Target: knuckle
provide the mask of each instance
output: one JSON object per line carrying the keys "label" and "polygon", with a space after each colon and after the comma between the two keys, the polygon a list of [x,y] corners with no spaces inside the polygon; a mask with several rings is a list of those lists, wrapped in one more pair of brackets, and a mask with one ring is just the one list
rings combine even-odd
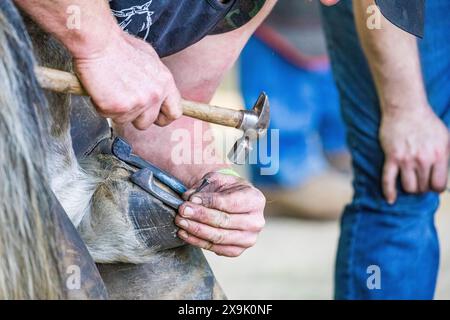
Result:
{"label": "knuckle", "polygon": [[207,193],[202,196],[202,201],[205,206],[210,208],[214,208],[216,207],[217,199],[215,195],[211,193]]}
{"label": "knuckle", "polygon": [[416,159],[419,165],[422,166],[426,166],[431,160],[430,156],[427,153],[423,152],[424,153],[419,153],[416,157]]}
{"label": "knuckle", "polygon": [[[119,116],[117,117],[112,117],[112,120],[117,124],[121,125],[125,125],[127,122],[125,118]],[[107,117],[110,115],[105,115],[105,117]]]}
{"label": "knuckle", "polygon": [[[231,197],[226,200],[219,197],[217,197],[216,200],[216,204],[218,208],[229,208],[229,210],[238,211],[239,211],[240,207],[242,207],[242,203],[237,198],[233,197]],[[252,203],[252,201],[249,202]]]}
{"label": "knuckle", "polygon": [[133,109],[135,105],[133,105],[128,103],[126,104],[116,105],[114,108],[114,112],[121,114],[125,114],[132,110]]}
{"label": "knuckle", "polygon": [[266,197],[262,191],[256,188],[254,188],[257,193],[258,198],[260,198],[261,202],[267,203],[266,202]]}
{"label": "knuckle", "polygon": [[194,218],[196,218],[203,222],[207,221],[208,216],[206,210],[203,206],[196,206],[198,207],[194,207],[194,211],[193,214]]}
{"label": "knuckle", "polygon": [[265,221],[264,217],[260,217],[260,218],[255,219],[250,227],[250,231],[253,231],[258,232],[262,231],[264,227],[266,222]]}
{"label": "knuckle", "polygon": [[265,227],[266,223],[266,221],[264,217],[265,216],[262,216],[259,224],[259,230],[261,230]]}
{"label": "knuckle", "polygon": [[167,111],[167,117],[172,120],[175,120],[181,117],[183,112],[181,106],[179,105],[172,105],[174,106],[170,106]]}
{"label": "knuckle", "polygon": [[147,105],[148,104],[148,100],[146,95],[142,94],[137,94],[134,101],[133,100],[133,105],[137,107],[143,107]]}
{"label": "knuckle", "polygon": [[446,148],[436,148],[434,152],[434,155],[435,159],[439,160],[444,158],[447,154],[447,150],[444,149]]}
{"label": "knuckle", "polygon": [[194,235],[198,235],[202,232],[202,228],[200,224],[196,223],[193,223],[191,227],[191,231]]}
{"label": "knuckle", "polygon": [[389,155],[389,160],[395,163],[399,163],[403,161],[404,159],[404,153],[397,150],[394,150],[390,156]]}
{"label": "knuckle", "polygon": [[212,242],[216,244],[221,244],[223,243],[225,239],[225,235],[224,232],[217,232],[213,237]]}
{"label": "knuckle", "polygon": [[149,126],[148,124],[138,121],[134,122],[133,123],[134,127],[139,130],[143,131],[146,130]]}
{"label": "knuckle", "polygon": [[161,100],[161,90],[158,88],[153,88],[152,92],[150,94],[149,92],[148,100],[150,104],[154,107],[159,105]]}
{"label": "knuckle", "polygon": [[117,113],[122,114],[120,113],[124,113],[128,111],[128,106],[119,102],[119,99],[116,99],[115,102],[105,102],[101,104],[98,105],[98,108],[103,112],[106,114]]}
{"label": "knuckle", "polygon": [[412,157],[409,156],[409,155],[405,155],[398,160],[398,161],[401,167],[409,167],[411,166],[413,161]]}
{"label": "knuckle", "polygon": [[259,189],[255,188],[253,188],[254,192],[254,198],[256,201],[257,207],[260,208],[264,209],[267,201],[265,196]]}
{"label": "knuckle", "polygon": [[206,250],[210,251],[213,247],[213,243],[209,242],[205,242],[203,246],[201,247],[205,250]]}
{"label": "knuckle", "polygon": [[220,228],[227,229],[230,224],[230,216],[227,214],[222,212],[218,214],[217,221],[217,226]]}

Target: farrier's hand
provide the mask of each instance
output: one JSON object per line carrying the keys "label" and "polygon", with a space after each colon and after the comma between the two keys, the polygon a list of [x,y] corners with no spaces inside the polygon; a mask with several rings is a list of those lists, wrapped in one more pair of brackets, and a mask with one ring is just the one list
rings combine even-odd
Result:
{"label": "farrier's hand", "polygon": [[[176,224],[181,228],[178,234],[186,242],[201,248],[209,250],[223,256],[236,257],[255,244],[259,233],[262,229],[265,223],[263,212],[265,205],[265,199],[262,193],[248,182],[238,177],[216,173],[208,174],[183,196],[187,201],[181,206],[175,220]],[[204,185],[205,179],[210,184]],[[195,190],[203,185],[200,191]]]}
{"label": "farrier's hand", "polygon": [[396,188],[396,179],[400,177],[403,190],[409,193],[421,193],[429,191],[442,192],[446,189],[449,157],[449,136],[448,129],[428,105],[422,108],[411,110],[404,109],[392,110],[383,114],[380,130],[380,141],[385,154],[385,162],[383,171],[382,184],[384,195],[389,203],[394,203],[397,195]]}
{"label": "farrier's hand", "polygon": [[144,130],[154,123],[163,126],[178,118],[182,115],[180,100],[180,94],[176,86],[171,73],[161,61],[154,49],[147,43],[120,30],[105,47],[98,51],[79,57],[74,56],[75,69],[83,85],[90,95],[100,115],[111,118],[115,122],[119,124],[132,123],[138,129]]}

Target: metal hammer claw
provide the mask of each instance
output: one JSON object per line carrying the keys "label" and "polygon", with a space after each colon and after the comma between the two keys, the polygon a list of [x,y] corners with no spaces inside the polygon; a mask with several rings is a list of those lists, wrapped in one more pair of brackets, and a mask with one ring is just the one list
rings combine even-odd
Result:
{"label": "metal hammer claw", "polygon": [[236,164],[246,164],[251,150],[252,150],[252,143],[256,142],[261,137],[266,135],[270,122],[270,104],[267,96],[263,91],[260,95],[252,110],[250,111],[242,111],[242,122],[238,129],[242,130],[244,134],[241,138],[237,140],[227,156],[229,160]]}

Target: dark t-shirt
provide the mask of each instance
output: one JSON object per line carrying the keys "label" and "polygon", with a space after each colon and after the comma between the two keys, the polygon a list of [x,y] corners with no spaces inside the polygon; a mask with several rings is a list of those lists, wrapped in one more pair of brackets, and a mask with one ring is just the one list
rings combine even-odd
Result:
{"label": "dark t-shirt", "polygon": [[266,0],[230,0],[223,4],[218,0],[110,0],[110,6],[121,27],[129,33],[144,39],[152,45],[161,57],[173,54],[197,42],[207,35],[227,32],[237,28],[246,23],[257,14]]}

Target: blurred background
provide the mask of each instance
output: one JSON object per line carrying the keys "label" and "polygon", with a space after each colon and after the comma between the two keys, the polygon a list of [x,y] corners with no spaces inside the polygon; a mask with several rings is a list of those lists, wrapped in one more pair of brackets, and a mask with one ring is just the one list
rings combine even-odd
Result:
{"label": "blurred background", "polygon": [[[350,158],[345,147],[345,132],[340,115],[338,96],[331,73],[321,26],[318,1],[278,1],[277,6],[269,18],[250,41],[244,51],[238,64],[226,77],[213,102],[227,107],[244,106],[250,107],[256,100],[261,90],[267,91],[271,102],[272,117],[271,128],[280,130],[279,157],[272,157],[279,169],[278,174],[267,176],[261,175],[262,164],[236,168],[242,175],[247,177],[264,192],[268,201],[266,212],[267,224],[256,246],[235,259],[229,259],[205,252],[219,281],[230,299],[333,299],[333,270],[339,232],[339,218],[344,206],[351,198],[351,183]],[[450,299],[450,193],[442,195],[442,206],[436,217],[441,241],[441,264],[436,299]],[[238,131],[214,126],[216,136],[240,137]],[[227,145],[224,152],[232,146]]]}

